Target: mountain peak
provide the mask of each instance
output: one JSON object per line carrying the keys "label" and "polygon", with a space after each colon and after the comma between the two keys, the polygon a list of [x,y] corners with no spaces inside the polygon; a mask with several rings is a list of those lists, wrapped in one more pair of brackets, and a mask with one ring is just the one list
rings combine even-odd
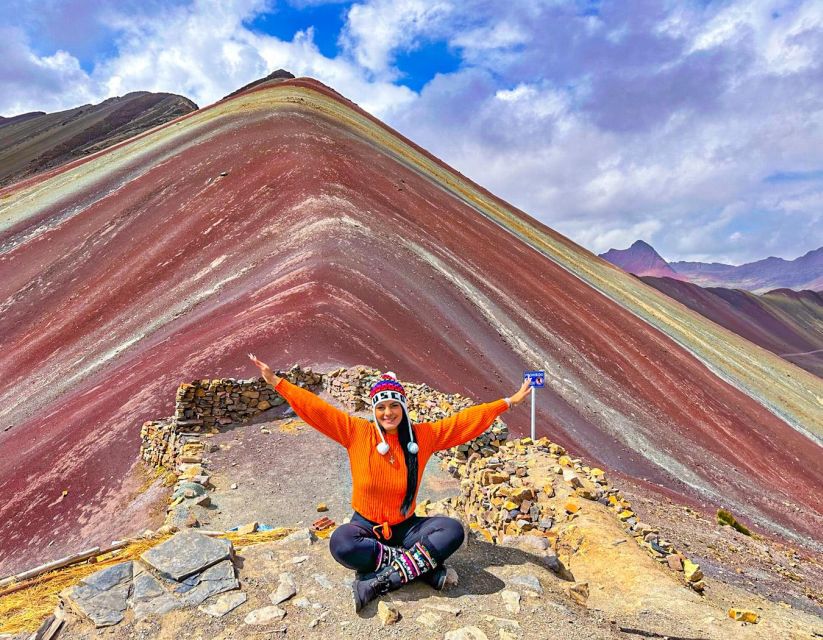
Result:
{"label": "mountain peak", "polygon": [[259,85],[269,82],[279,82],[285,80],[294,79],[296,76],[290,72],[281,68],[262,78],[253,81],[241,87],[222,98],[222,100],[225,100]]}
{"label": "mountain peak", "polygon": [[637,240],[628,248],[623,250],[611,249],[600,257],[630,273],[641,276],[667,277],[677,279],[682,279],[657,252],[651,245],[642,240]]}

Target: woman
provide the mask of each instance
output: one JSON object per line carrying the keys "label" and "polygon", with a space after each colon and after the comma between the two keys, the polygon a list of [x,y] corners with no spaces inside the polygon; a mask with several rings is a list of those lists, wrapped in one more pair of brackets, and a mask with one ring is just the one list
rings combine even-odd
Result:
{"label": "woman", "polygon": [[452,416],[435,422],[412,424],[408,417],[405,391],[392,372],[384,374],[370,389],[374,422],[348,415],[305,390],[276,375],[269,366],[248,354],[265,379],[306,423],[345,447],[348,451],[353,483],[352,505],[355,510],[350,522],[337,528],[330,538],[330,552],[338,562],[357,572],[353,587],[356,612],[372,600],[419,577],[436,589],[442,589],[446,578],[445,560],[459,548],[464,539],[463,526],[458,520],[444,516],[420,517],[414,515],[416,494],[427,462],[435,451],[447,449],[471,440],[484,432],[503,411],[522,402],[530,391],[527,380],[512,397],[467,408]]}

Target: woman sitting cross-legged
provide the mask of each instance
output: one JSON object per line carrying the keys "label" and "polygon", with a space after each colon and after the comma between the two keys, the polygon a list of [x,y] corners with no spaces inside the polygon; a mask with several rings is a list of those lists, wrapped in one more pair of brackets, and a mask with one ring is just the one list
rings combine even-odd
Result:
{"label": "woman sitting cross-legged", "polygon": [[444,516],[419,517],[414,514],[416,496],[426,464],[433,453],[465,443],[482,434],[503,411],[523,401],[529,392],[528,381],[509,398],[470,407],[442,420],[412,424],[408,416],[405,390],[392,373],[385,374],[370,388],[374,422],[352,416],[330,405],[312,393],[275,374],[270,367],[250,354],[252,360],[263,376],[306,423],[345,447],[348,451],[353,483],[352,506],[355,510],[350,522],[337,527],[330,539],[330,551],[338,562],[357,572],[353,590],[356,612],[372,600],[419,577],[437,590],[442,589],[446,578],[445,560],[459,548],[464,539],[463,526],[458,520]]}

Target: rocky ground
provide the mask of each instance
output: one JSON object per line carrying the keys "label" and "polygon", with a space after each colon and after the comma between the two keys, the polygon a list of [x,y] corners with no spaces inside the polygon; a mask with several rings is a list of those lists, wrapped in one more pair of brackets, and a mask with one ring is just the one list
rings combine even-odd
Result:
{"label": "rocky ground", "polygon": [[808,548],[757,535],[747,536],[727,526],[719,526],[715,518],[696,509],[675,502],[663,494],[652,491],[647,487],[640,487],[627,480],[620,480],[623,494],[631,501],[642,520],[654,522],[664,536],[701,566],[711,583],[728,585],[754,593],[767,599],[818,616],[823,616],[823,560],[819,554]]}
{"label": "rocky ground", "polygon": [[[287,415],[238,426],[209,438],[210,504],[199,511],[196,529],[225,529],[252,521],[299,530],[289,539],[235,549],[234,565],[241,589],[212,597],[200,605],[137,619],[131,607],[119,625],[98,629],[88,620],[71,613],[59,637],[83,640],[105,637],[113,640],[275,638],[433,638],[450,640],[663,638],[672,640],[793,639],[822,637],[820,556],[763,538],[749,538],[643,488],[617,483],[641,520],[659,529],[661,535],[704,568],[706,588],[702,596],[688,588],[679,574],[656,562],[627,532],[611,509],[595,501],[581,500],[583,510],[556,525],[561,572],[547,561],[546,552],[526,542],[512,546],[492,545],[467,528],[467,542],[449,561],[459,581],[440,593],[423,584],[413,584],[354,614],[350,586],[353,574],[330,558],[327,538],[314,536],[306,527],[323,514],[340,524],[349,514],[350,477],[344,450],[293,417]],[[437,466],[429,465],[420,498],[434,500],[460,492],[459,482]],[[751,610],[760,617],[757,625],[731,620],[726,613],[733,607]],[[240,605],[218,618],[206,611],[235,597]],[[556,502],[561,505],[575,494],[556,475]],[[325,503],[329,511],[317,512],[318,503]],[[587,596],[573,593],[576,588],[589,591]]]}

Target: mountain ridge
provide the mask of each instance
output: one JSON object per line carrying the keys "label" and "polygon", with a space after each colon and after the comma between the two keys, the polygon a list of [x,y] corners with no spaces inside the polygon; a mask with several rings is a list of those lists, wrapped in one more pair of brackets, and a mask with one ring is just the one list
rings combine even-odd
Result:
{"label": "mountain ridge", "polygon": [[196,110],[198,106],[187,98],[173,94],[139,91],[107,99],[95,105],[89,104],[55,113],[34,112],[0,120],[0,188],[39,174],[123,141],[184,114]]}
{"label": "mountain ridge", "polygon": [[598,256],[638,276],[667,277],[678,280],[685,280],[704,287],[721,287],[729,289],[744,289],[758,294],[780,288],[819,291],[823,290],[823,247],[812,250],[792,260],[772,256],[749,263],[734,265],[715,262],[710,263],[690,261],[667,262],[652,246],[640,239],[624,250],[612,249]]}

